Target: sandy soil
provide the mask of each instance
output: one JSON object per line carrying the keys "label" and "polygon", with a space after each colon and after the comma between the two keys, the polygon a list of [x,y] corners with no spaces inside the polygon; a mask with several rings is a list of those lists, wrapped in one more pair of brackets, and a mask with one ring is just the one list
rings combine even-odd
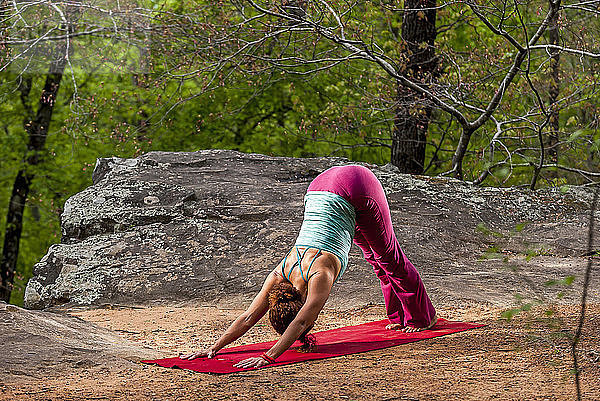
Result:
{"label": "sandy soil", "polygon": [[[361,354],[220,376],[167,369],[135,363],[128,366],[93,366],[50,372],[47,379],[0,384],[0,399],[36,400],[123,399],[181,400],[185,399],[238,400],[266,399],[315,400],[447,400],[452,399],[485,400],[552,400],[575,399],[576,393],[569,334],[574,333],[579,311],[577,307],[557,307],[553,316],[546,317],[547,307],[535,309],[508,322],[499,318],[500,310],[479,305],[466,305],[460,308],[449,308],[438,310],[440,317],[487,323],[488,327],[429,340]],[[88,310],[72,310],[71,314],[115,331],[126,338],[162,351],[166,357],[197,348],[214,340],[241,310],[187,304],[127,307],[111,307]],[[600,399],[600,344],[597,324],[600,320],[600,304],[588,307],[582,342],[578,346],[583,399]],[[383,313],[381,305],[341,312],[329,309],[324,310],[317,323],[316,331],[380,319]],[[234,345],[269,340],[277,337],[262,320],[257,326]]]}

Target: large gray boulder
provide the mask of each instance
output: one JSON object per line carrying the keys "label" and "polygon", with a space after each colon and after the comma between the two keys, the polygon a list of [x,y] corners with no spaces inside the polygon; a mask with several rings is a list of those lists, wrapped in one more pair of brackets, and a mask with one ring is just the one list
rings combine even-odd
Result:
{"label": "large gray boulder", "polygon": [[[330,166],[351,163],[344,159],[321,158],[303,159],[247,154],[231,151],[208,150],[191,153],[152,152],[135,159],[106,158],[98,160],[93,176],[93,185],[67,200],[61,219],[62,242],[52,246],[34,269],[34,275],[27,285],[24,304],[29,308],[42,308],[59,304],[139,303],[151,300],[188,300],[217,301],[257,291],[266,275],[293,244],[302,220],[304,194],[311,180]],[[512,302],[514,293],[537,298],[552,297],[556,290],[544,283],[571,275],[581,276],[586,263],[587,227],[592,193],[583,188],[571,188],[566,194],[558,190],[531,191],[475,187],[453,179],[418,177],[396,173],[391,166],[369,166],[379,178],[387,192],[397,235],[404,250],[420,271],[433,301],[443,304],[472,301],[505,304]],[[382,302],[377,279],[357,248],[353,247],[348,271],[334,289],[332,304],[347,307]],[[572,297],[576,296],[579,279],[573,285]]]}

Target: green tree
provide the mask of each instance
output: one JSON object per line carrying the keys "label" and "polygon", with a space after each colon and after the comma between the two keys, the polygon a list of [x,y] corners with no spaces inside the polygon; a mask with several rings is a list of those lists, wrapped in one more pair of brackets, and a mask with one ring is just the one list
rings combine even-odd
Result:
{"label": "green tree", "polygon": [[22,129],[27,133],[27,146],[22,165],[17,174],[12,186],[12,192],[8,204],[5,226],[4,240],[0,262],[0,273],[2,280],[0,288],[0,300],[9,301],[13,283],[18,256],[23,223],[23,218],[25,206],[35,174],[32,168],[40,164],[53,114],[54,108],[67,61],[66,55],[67,49],[66,44],[58,42],[52,55],[43,87],[39,96],[39,104],[36,110],[32,104],[30,97],[32,88],[33,78],[25,74],[21,76],[18,85],[18,90],[24,112],[24,116]]}

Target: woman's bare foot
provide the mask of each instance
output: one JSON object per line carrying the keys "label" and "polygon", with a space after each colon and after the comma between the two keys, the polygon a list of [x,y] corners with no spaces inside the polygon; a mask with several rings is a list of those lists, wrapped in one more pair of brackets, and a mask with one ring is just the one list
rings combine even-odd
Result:
{"label": "woman's bare foot", "polygon": [[429,329],[434,326],[437,322],[437,316],[434,316],[431,322],[428,326],[420,328],[416,327],[409,326],[405,326],[401,324],[388,324],[385,328],[389,330],[398,330],[406,333],[410,333],[417,332]]}

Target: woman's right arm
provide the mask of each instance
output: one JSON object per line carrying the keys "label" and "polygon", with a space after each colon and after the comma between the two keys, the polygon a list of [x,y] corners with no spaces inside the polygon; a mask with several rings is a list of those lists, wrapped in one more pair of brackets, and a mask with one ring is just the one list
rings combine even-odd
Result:
{"label": "woman's right arm", "polygon": [[180,359],[194,359],[200,357],[205,357],[212,358],[221,349],[234,341],[243,335],[261,319],[268,310],[269,306],[268,301],[268,293],[276,284],[280,283],[284,280],[282,276],[278,274],[278,270],[276,267],[267,277],[260,291],[255,297],[250,306],[236,319],[216,342],[209,348],[190,354],[180,355]]}

